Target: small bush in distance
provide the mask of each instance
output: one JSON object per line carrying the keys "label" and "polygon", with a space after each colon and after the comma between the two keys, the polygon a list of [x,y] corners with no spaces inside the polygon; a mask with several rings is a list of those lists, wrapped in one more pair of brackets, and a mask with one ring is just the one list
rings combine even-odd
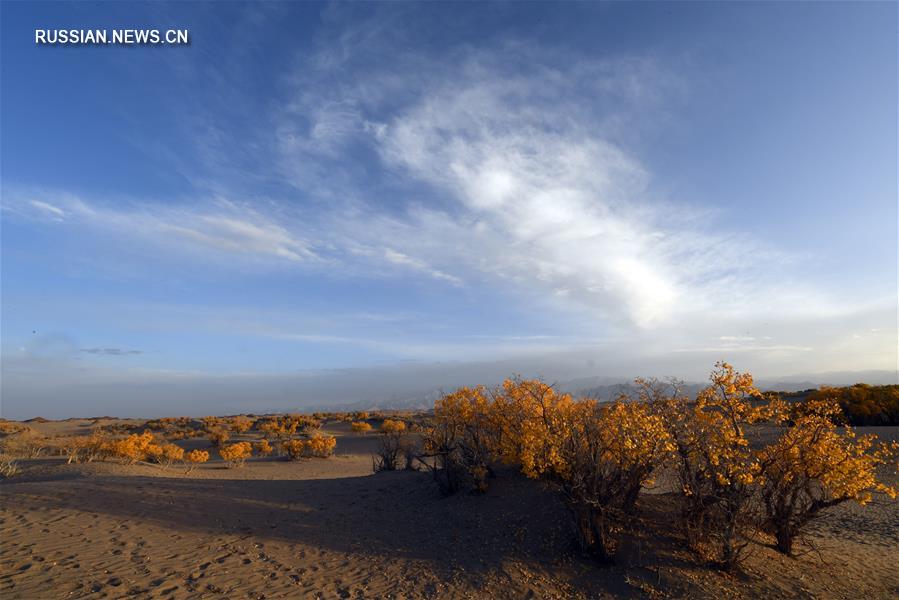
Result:
{"label": "small bush in distance", "polygon": [[13,457],[4,454],[0,454],[0,479],[8,479],[13,477],[19,473],[20,469],[17,462]]}
{"label": "small bush in distance", "polygon": [[379,433],[380,435],[379,446],[376,455],[373,459],[373,471],[388,471],[397,470],[399,463],[399,459],[402,452],[404,435],[406,431],[406,424],[402,421],[388,419],[384,419],[381,425]]}
{"label": "small bush in distance", "polygon": [[307,450],[309,456],[321,458],[326,458],[332,455],[333,451],[336,446],[336,437],[316,433],[305,442]]}
{"label": "small bush in distance", "polygon": [[253,449],[255,453],[264,456],[268,456],[273,452],[273,448],[268,440],[264,439],[253,443]]}
{"label": "small bush in distance", "polygon": [[247,459],[252,455],[252,445],[248,442],[239,442],[222,446],[219,451],[221,458],[227,462],[229,467],[234,468],[242,467]]}
{"label": "small bush in distance", "polygon": [[336,445],[336,440],[334,437],[317,433],[308,439],[304,440],[297,439],[284,442],[282,446],[284,451],[290,460],[299,460],[312,457],[325,458],[331,456]]}
{"label": "small bush in distance", "polygon": [[220,447],[231,438],[229,432],[223,429],[213,429],[209,430],[208,437],[213,446]]}
{"label": "small bush in distance", "polygon": [[210,457],[209,452],[202,450],[193,450],[184,454],[184,459],[187,464],[186,474],[189,474],[195,469],[197,465],[207,462]]}
{"label": "small bush in distance", "polygon": [[358,433],[363,434],[368,432],[372,430],[372,425],[364,421],[356,421],[351,423],[351,428],[354,433]]}
{"label": "small bush in distance", "polygon": [[157,460],[163,467],[167,468],[171,466],[174,462],[183,460],[185,454],[184,449],[173,443],[167,443],[160,446],[160,451],[157,456]]}

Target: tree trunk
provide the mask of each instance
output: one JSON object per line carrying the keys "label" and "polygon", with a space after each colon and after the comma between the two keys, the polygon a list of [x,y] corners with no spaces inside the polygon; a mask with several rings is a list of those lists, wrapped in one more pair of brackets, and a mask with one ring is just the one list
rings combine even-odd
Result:
{"label": "tree trunk", "polygon": [[788,526],[783,526],[777,528],[776,535],[776,541],[777,539],[776,547],[778,551],[788,556],[792,556],[792,550],[794,539],[793,533]]}

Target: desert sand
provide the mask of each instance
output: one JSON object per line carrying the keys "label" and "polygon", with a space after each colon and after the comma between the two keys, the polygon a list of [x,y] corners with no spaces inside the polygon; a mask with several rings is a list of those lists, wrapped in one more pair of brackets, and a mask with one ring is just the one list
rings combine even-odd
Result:
{"label": "desert sand", "polygon": [[[867,508],[848,503],[834,509],[814,526],[810,540],[815,548],[803,547],[798,558],[786,558],[758,540],[742,573],[730,575],[705,567],[683,546],[671,523],[672,498],[661,486],[642,497],[633,530],[625,533],[617,564],[603,567],[577,555],[565,508],[555,495],[508,469],[499,471],[487,494],[441,497],[425,472],[402,471],[373,474],[371,455],[377,436],[351,434],[345,424],[329,424],[324,429],[338,438],[335,457],[294,462],[278,458],[253,458],[242,468],[230,469],[215,459],[186,475],[183,468],[143,464],[128,466],[109,461],[70,465],[58,457],[21,460],[22,474],[0,483],[0,594],[4,599],[111,598],[667,598],[896,598],[899,588],[899,504],[878,496]],[[46,436],[89,431],[98,421],[74,420],[28,424]],[[179,441],[185,448],[206,447],[206,439]],[[878,433],[896,439],[898,428],[881,428]]]}

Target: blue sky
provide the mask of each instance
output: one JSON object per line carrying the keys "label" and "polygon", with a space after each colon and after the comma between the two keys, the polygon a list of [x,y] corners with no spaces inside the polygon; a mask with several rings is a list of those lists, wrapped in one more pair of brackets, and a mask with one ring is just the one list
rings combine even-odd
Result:
{"label": "blue sky", "polygon": [[[393,395],[521,373],[546,377],[664,375],[698,378],[721,357],[767,377],[840,370],[897,369],[897,8],[894,3],[760,4],[700,3],[559,4],[67,3],[2,3],[2,340],[4,416],[213,412]],[[189,28],[190,46],[35,46],[35,28]]]}

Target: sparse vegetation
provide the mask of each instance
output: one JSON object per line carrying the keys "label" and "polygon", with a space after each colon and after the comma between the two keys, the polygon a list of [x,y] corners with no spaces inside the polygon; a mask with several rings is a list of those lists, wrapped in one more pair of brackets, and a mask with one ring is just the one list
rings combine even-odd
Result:
{"label": "sparse vegetation", "polygon": [[[441,492],[485,491],[493,460],[518,466],[526,476],[553,484],[561,493],[572,514],[582,550],[604,562],[613,560],[617,533],[635,510],[640,491],[660,468],[671,467],[677,478],[682,501],[679,522],[686,543],[712,564],[728,570],[738,566],[758,529],[776,535],[776,547],[787,554],[802,527],[826,508],[852,499],[864,505],[875,490],[895,497],[897,490],[878,481],[876,468],[895,459],[899,446],[877,444],[872,436],[856,437],[850,428],[840,432],[834,423],[838,401],[823,402],[814,396],[801,407],[799,419],[777,396],[763,397],[753,384],[752,375],[738,372],[728,363],[717,363],[709,384],[693,401],[680,393],[678,386],[638,380],[639,399],[621,398],[609,404],[575,399],[538,380],[507,380],[499,389],[462,388],[437,401],[431,425],[424,432],[424,463],[432,470]],[[375,470],[395,470],[401,446],[399,440],[405,430],[385,420]],[[792,413],[792,424],[772,443],[753,450],[745,428],[760,421],[775,424],[787,421]]]}
{"label": "sparse vegetation", "polygon": [[[432,416],[408,413],[322,413],[311,416],[287,415],[156,419],[140,425],[118,423],[92,426],[90,434],[45,438],[17,423],[0,421],[0,476],[9,477],[18,472],[17,457],[39,456],[46,447],[72,464],[113,457],[126,465],[146,460],[167,467],[183,462],[188,473],[211,458],[208,450],[187,451],[168,440],[205,433],[229,468],[240,467],[253,455],[266,456],[279,450],[293,460],[332,456],[338,440],[319,431],[322,422],[349,422],[351,431],[360,435],[375,430],[369,421],[379,422],[373,466],[375,471],[428,468],[442,494],[486,492],[499,464],[515,466],[525,476],[554,488],[567,506],[581,551],[601,562],[613,562],[622,532],[635,527],[641,491],[664,469],[677,478],[678,512],[669,522],[685,543],[710,564],[729,570],[739,566],[752,542],[769,535],[776,550],[790,555],[807,526],[830,508],[851,501],[866,505],[876,492],[895,497],[898,489],[882,482],[878,470],[895,465],[899,444],[886,445],[841,425],[846,405],[844,389],[825,388],[796,398],[758,392],[750,374],[740,373],[727,363],[717,363],[708,384],[694,399],[682,394],[677,383],[637,380],[637,397],[622,396],[609,403],[574,398],[539,380],[511,379],[496,388],[463,387],[437,400]],[[779,434],[753,447],[748,431],[760,422]]]}

